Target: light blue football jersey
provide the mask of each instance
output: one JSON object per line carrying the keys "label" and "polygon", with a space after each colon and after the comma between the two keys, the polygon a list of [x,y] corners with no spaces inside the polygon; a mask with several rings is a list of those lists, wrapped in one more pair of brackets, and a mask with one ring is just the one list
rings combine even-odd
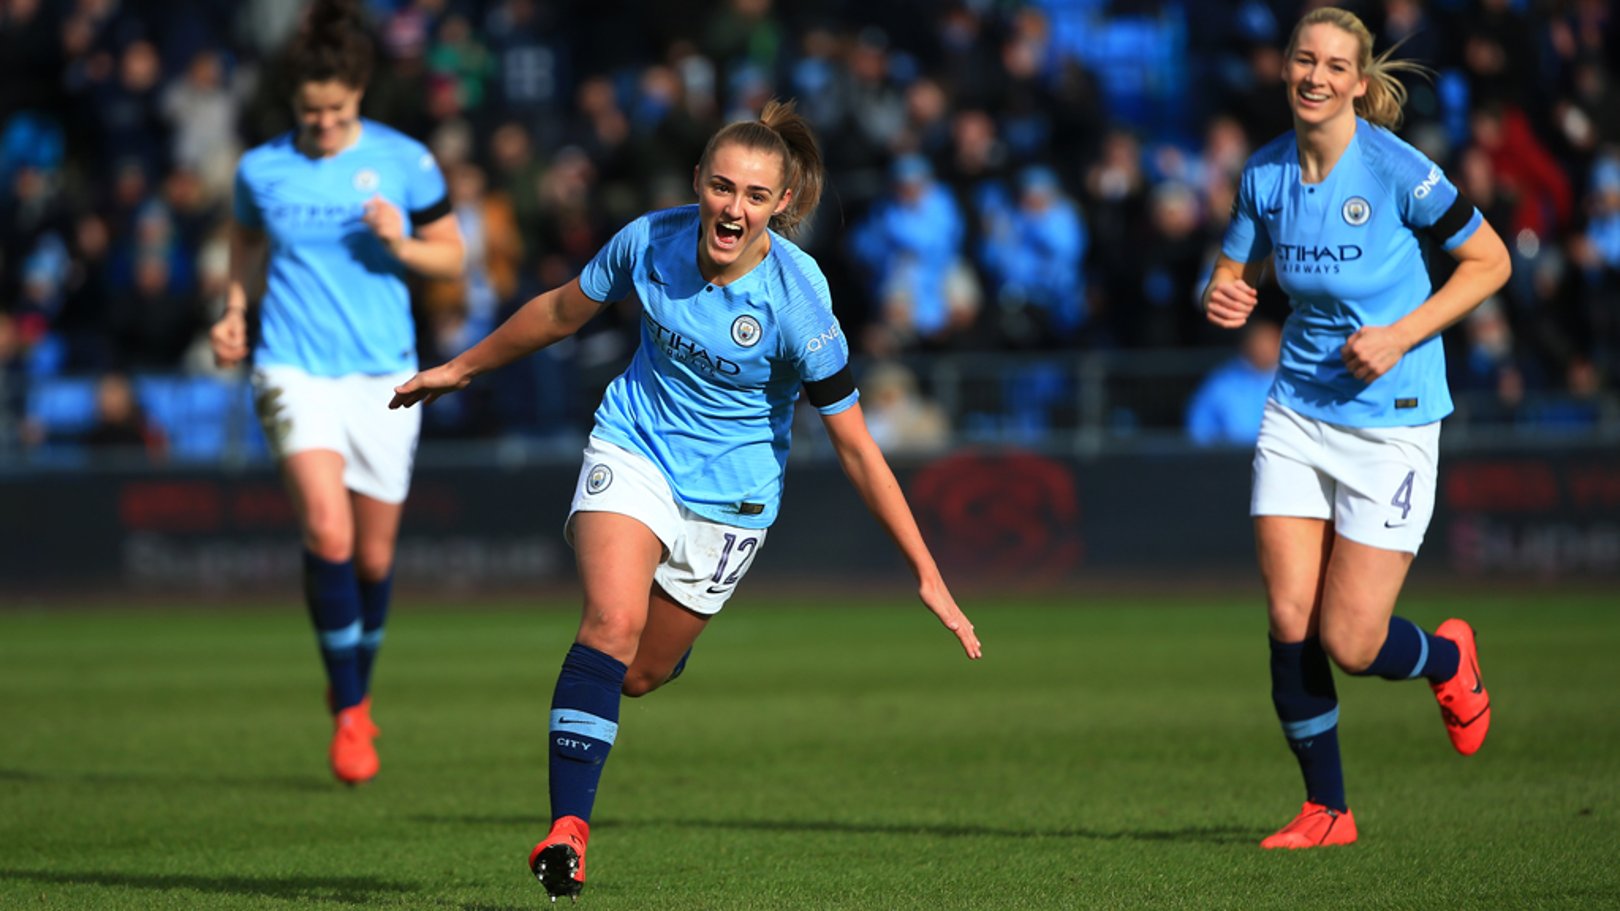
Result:
{"label": "light blue football jersey", "polygon": [[[749,528],[767,528],[776,518],[782,493],[794,406],[801,386],[848,374],[849,346],[831,307],[827,282],[813,258],[773,231],[769,253],[757,267],[726,286],[709,285],[698,271],[699,211],[693,205],[646,214],[623,228],[582,271],[579,280],[584,294],[597,301],[617,301],[634,290],[642,304],[639,347],[627,369],[610,384],[595,415],[595,436],[648,457],[663,472],[677,498],[690,510],[713,521]],[[859,398],[851,383],[847,391],[817,406],[824,415],[850,408]]]}
{"label": "light blue football jersey", "polygon": [[294,133],[287,133],[247,152],[240,161],[235,181],[234,214],[239,225],[266,231],[269,244],[267,285],[260,309],[260,331],[254,354],[256,364],[294,366],[321,377],[358,373],[376,375],[416,368],[415,336],[403,266],[362,221],[364,203],[379,195],[403,211],[408,233],[413,225],[432,221],[449,212],[444,176],[426,146],[380,123],[364,119],[357,143],[334,156],[314,159],[297,150]]}
{"label": "light blue football jersey", "polygon": [[1294,309],[1284,325],[1280,368],[1271,395],[1280,403],[1310,417],[1340,425],[1363,427],[1423,425],[1443,418],[1452,411],[1441,338],[1437,335],[1414,346],[1389,372],[1368,385],[1352,376],[1339,353],[1351,334],[1364,325],[1390,325],[1420,306],[1432,292],[1418,231],[1425,233],[1449,251],[1469,239],[1483,221],[1479,212],[1463,198],[1437,165],[1392,133],[1358,118],[1352,142],[1324,180],[1316,184],[1303,183],[1294,133],[1285,134],[1256,152],[1246,165],[1222,248],[1224,255],[1240,263],[1256,262],[1271,253],[1277,279]]}

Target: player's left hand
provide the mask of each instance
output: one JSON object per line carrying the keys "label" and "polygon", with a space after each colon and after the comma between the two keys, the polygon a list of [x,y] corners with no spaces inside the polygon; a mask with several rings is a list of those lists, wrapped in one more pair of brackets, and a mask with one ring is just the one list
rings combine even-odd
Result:
{"label": "player's left hand", "polygon": [[1392,369],[1410,347],[1400,332],[1392,326],[1365,326],[1353,333],[1341,350],[1341,356],[1352,375],[1365,383],[1371,383]]}
{"label": "player's left hand", "polygon": [[922,584],[919,589],[919,596],[923,602],[948,630],[955,634],[968,657],[973,660],[982,657],[982,647],[972,624],[961,610],[942,580],[934,580]]}
{"label": "player's left hand", "polygon": [[365,203],[362,220],[380,241],[393,250],[402,242],[405,236],[404,219],[399,209],[379,195],[373,197]]}
{"label": "player's left hand", "polygon": [[472,378],[452,360],[437,367],[419,372],[403,384],[394,388],[395,393],[388,405],[388,409],[409,408],[419,403],[430,404],[441,396],[465,388]]}

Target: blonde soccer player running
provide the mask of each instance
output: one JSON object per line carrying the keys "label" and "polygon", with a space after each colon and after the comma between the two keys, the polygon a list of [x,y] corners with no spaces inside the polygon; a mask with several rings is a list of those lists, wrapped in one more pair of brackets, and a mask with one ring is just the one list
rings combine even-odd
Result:
{"label": "blonde soccer player running", "polygon": [[[1302,848],[1353,843],[1358,831],[1346,800],[1338,744],[1338,706],[1330,660],[1350,675],[1429,680],[1453,746],[1465,756],[1480,749],[1490,722],[1490,701],[1480,676],[1474,632],[1462,619],[1446,620],[1433,634],[1394,614],[1395,603],[1433,512],[1440,420],[1452,411],[1440,333],[1501,287],[1509,276],[1509,257],[1499,237],[1432,161],[1394,135],[1405,94],[1393,72],[1413,65],[1372,56],[1372,36],[1357,17],[1339,8],[1322,8],[1305,15],[1290,37],[1282,75],[1295,129],[1256,152],[1246,165],[1222,250],[1203,299],[1210,322],[1229,329],[1244,325],[1257,302],[1255,287],[1268,264],[1290,299],[1279,370],[1266,407],[1253,464],[1251,511],[1268,602],[1273,704],[1304,777],[1307,798],[1296,818],[1261,843],[1264,848]],[[1458,260],[1453,276],[1436,290],[1429,281],[1419,237],[1426,237]]]}

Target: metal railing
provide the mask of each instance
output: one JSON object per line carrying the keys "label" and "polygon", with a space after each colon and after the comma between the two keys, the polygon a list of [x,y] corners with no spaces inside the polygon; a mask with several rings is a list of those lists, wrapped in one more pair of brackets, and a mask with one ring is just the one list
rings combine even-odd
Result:
{"label": "metal railing", "polygon": [[[1013,446],[1051,454],[1083,457],[1184,451],[1192,447],[1184,428],[1187,403],[1208,372],[1232,355],[1228,350],[1177,349],[1038,354],[966,353],[911,355],[895,361],[913,376],[917,393],[943,411],[947,432],[944,446]],[[1457,411],[1446,422],[1442,446],[1457,451],[1484,449],[1620,449],[1620,397],[1610,391],[1584,397],[1544,392],[1528,394],[1510,407],[1487,393],[1455,393]],[[169,441],[163,464],[239,466],[263,465],[269,459],[243,380],[159,375],[136,378],[138,395]],[[17,421],[0,431],[0,470],[58,470],[151,464],[140,450],[92,449],[75,441],[93,419],[92,377],[57,377],[29,391],[25,432]],[[418,458],[433,462],[517,465],[575,460],[586,426],[556,428],[552,434],[509,434],[472,440],[437,438],[429,427]],[[804,420],[795,433],[795,459],[818,459],[831,454],[815,420]],[[879,363],[857,361],[857,376],[871,376]],[[577,410],[588,417],[594,401]]]}

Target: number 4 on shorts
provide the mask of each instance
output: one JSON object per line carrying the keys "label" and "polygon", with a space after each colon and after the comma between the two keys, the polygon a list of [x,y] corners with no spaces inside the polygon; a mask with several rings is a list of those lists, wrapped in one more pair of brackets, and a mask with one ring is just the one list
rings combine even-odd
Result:
{"label": "number 4 on shorts", "polygon": [[1390,504],[1402,508],[1402,520],[1406,520],[1411,508],[1411,498],[1415,477],[1415,470],[1411,470],[1407,475],[1396,491]]}

